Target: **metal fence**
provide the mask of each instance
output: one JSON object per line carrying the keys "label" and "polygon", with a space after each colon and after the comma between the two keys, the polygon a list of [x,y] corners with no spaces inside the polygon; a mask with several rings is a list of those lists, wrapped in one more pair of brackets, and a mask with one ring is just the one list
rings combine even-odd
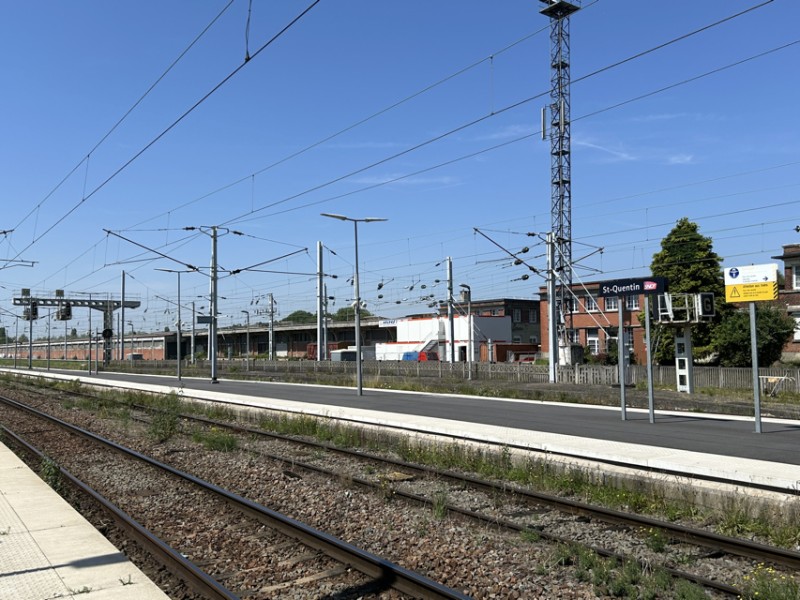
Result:
{"label": "metal fence", "polygon": [[[471,370],[467,363],[392,361],[363,361],[363,376],[373,378],[430,380],[435,379],[471,379],[475,381],[493,381],[513,383],[549,383],[548,367],[525,362],[509,363],[472,363]],[[349,361],[271,361],[259,358],[250,360],[249,372],[270,376],[294,375],[305,376],[316,374],[347,376],[356,376],[356,363]],[[752,368],[694,367],[694,388],[729,389],[752,389]],[[563,366],[557,369],[557,383],[583,385],[619,385],[618,366],[586,365]],[[782,391],[800,393],[800,368],[759,368],[759,377],[763,388],[768,392]],[[653,366],[653,385],[662,388],[676,388],[676,375],[674,366]],[[242,359],[218,360],[221,375],[243,373],[248,370],[246,361]],[[138,361],[132,365],[128,363],[114,363],[113,369],[120,367],[150,369],[157,365],[160,369],[176,369],[175,361]],[[627,370],[627,384],[646,384],[647,370],[645,365],[631,365]],[[186,375],[209,370],[209,361],[197,361],[193,368],[187,369]]]}

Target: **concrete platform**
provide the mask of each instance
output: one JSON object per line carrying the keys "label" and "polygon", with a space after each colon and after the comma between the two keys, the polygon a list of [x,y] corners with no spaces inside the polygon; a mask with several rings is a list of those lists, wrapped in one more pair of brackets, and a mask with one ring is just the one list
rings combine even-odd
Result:
{"label": "concrete platform", "polygon": [[5,446],[0,443],[0,598],[11,600],[47,600],[57,598],[90,598],[94,600],[159,600],[169,598],[85,519],[45,483]]}

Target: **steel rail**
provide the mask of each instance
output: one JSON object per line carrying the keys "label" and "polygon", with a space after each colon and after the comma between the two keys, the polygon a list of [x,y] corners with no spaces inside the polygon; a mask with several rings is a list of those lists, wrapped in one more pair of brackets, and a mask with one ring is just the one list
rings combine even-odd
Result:
{"label": "steel rail", "polygon": [[[517,533],[531,533],[542,539],[563,544],[576,543],[572,539],[537,528],[519,525],[513,522],[466,509],[447,503],[443,508],[447,511],[482,523],[489,526],[498,527]],[[392,465],[436,475],[448,473],[414,465],[393,459],[384,459],[375,455],[354,452],[329,446],[323,443],[300,441],[296,439],[278,434],[272,434],[250,428],[227,424],[202,417],[183,417],[206,423],[229,427],[245,432],[277,437],[282,440],[330,449],[360,458],[382,461]],[[693,582],[703,587],[716,590],[737,597],[742,597],[742,590],[725,583],[664,565],[659,565],[663,570],[676,579],[682,579]],[[266,458],[298,468],[333,478],[338,478],[341,474],[329,469],[270,454],[261,454]],[[600,547],[578,542],[583,546],[601,556],[615,559],[621,563],[628,561],[636,561],[644,570],[653,567],[637,559]],[[392,494],[405,500],[433,508],[434,501],[424,496],[400,490],[393,489]],[[356,485],[374,490],[383,490],[381,484],[360,477],[348,476],[348,482]],[[452,479],[459,483],[469,482],[469,478],[463,480],[459,474],[449,474],[442,477]],[[627,521],[615,520],[614,523],[630,525]],[[502,488],[489,487],[493,490],[501,490]]]}
{"label": "steel rail", "polygon": [[[174,574],[186,583],[189,588],[211,600],[240,600],[239,596],[227,589],[169,545],[87,484],[76,477],[64,468],[59,466],[60,473],[77,490],[89,496],[99,504],[103,510],[111,516],[114,522],[130,536],[142,545],[144,549],[154,556]],[[46,458],[44,453],[7,427],[0,425],[0,429],[26,450],[36,456],[41,460]]]}
{"label": "steel rail", "polygon": [[322,552],[333,559],[351,566],[360,572],[372,578],[376,584],[390,587],[403,593],[427,600],[469,600],[469,597],[415,572],[411,571],[301,522],[175,468],[43,412],[8,398],[0,397],[1,402],[51,422],[65,429],[150,465],[196,485],[218,496],[242,512],[255,518],[286,535]]}
{"label": "steel rail", "polygon": [[[754,541],[719,534],[641,515],[589,504],[504,483],[500,484],[470,476],[369,453],[341,448],[328,443],[303,440],[293,437],[207,418],[181,414],[181,418],[193,420],[206,424],[317,448],[363,460],[372,460],[419,473],[459,483],[466,483],[485,491],[510,494],[531,502],[549,505],[562,511],[603,521],[608,523],[645,528],[658,528],[678,540],[750,559],[770,562],[800,571],[800,552],[759,543]],[[137,404],[137,407],[148,410],[152,409]]]}

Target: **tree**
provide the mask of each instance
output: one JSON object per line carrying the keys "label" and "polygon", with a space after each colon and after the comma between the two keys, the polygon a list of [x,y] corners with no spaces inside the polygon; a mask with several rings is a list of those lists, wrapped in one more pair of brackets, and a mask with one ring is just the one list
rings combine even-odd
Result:
{"label": "tree", "polygon": [[[784,345],[792,338],[796,325],[795,320],[787,314],[782,306],[758,303],[756,309],[757,352],[759,365],[767,367],[780,360]],[[720,325],[714,330],[714,342],[719,354],[720,365],[726,367],[751,367],[752,363],[749,310],[738,310],[727,315]]]}
{"label": "tree", "polygon": [[317,318],[316,315],[308,311],[302,310],[296,310],[285,317],[281,322],[306,323],[315,323]]}
{"label": "tree", "polygon": [[72,339],[76,338],[78,337],[78,333],[76,328],[72,328],[70,331],[69,337]]}
{"label": "tree", "polygon": [[[341,308],[335,312],[332,316],[333,321],[353,321],[355,318],[355,312],[353,307],[347,306]],[[362,308],[360,312],[361,317],[364,318],[373,316],[371,312],[367,310]]]}
{"label": "tree", "polygon": [[[667,277],[669,293],[688,293],[711,292],[715,294],[716,317],[711,321],[692,326],[692,338],[696,356],[711,355],[715,350],[713,343],[713,330],[731,310],[724,300],[724,283],[721,264],[721,257],[714,252],[711,238],[703,236],[698,231],[698,225],[684,217],[679,220],[671,231],[662,239],[660,251],[654,255],[651,267],[653,275]],[[674,329],[668,326],[659,326],[655,334],[658,341],[653,353],[657,362],[664,364],[674,362]]]}

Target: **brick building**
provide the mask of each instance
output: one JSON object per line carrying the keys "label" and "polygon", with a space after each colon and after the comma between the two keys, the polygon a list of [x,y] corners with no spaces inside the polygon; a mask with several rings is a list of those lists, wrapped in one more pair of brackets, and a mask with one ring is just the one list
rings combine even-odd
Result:
{"label": "brick building", "polygon": [[[779,289],[777,303],[785,307],[789,315],[793,317],[800,328],[800,244],[788,244],[783,246],[783,254],[771,257],[783,261],[784,284],[782,289]],[[795,329],[793,339],[785,345],[782,359],[786,361],[795,361],[800,359],[800,329]]]}
{"label": "brick building", "polygon": [[[572,312],[572,326],[569,332],[571,342],[587,349],[587,354],[600,355],[608,353],[608,340],[617,340],[619,323],[618,302],[623,302],[623,325],[632,355],[632,359],[637,365],[646,363],[645,328],[639,321],[639,315],[644,309],[644,294],[631,295],[621,298],[613,297],[599,298],[599,289],[602,282],[592,282],[579,286],[573,286]],[[549,355],[549,342],[547,333],[548,323],[548,299],[546,287],[540,287],[540,296],[541,350],[543,354]],[[634,341],[631,348],[630,340]]]}

